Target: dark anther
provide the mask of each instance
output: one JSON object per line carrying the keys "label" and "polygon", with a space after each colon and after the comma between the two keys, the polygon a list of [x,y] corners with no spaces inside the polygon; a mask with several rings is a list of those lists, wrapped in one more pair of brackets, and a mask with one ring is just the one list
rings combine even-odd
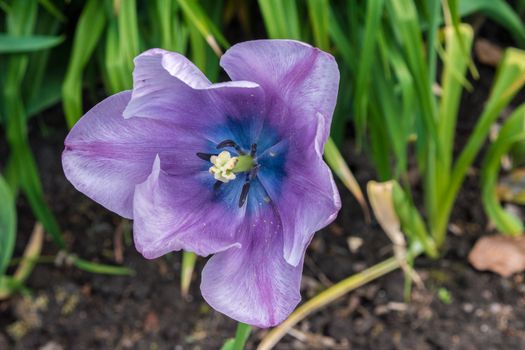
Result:
{"label": "dark anther", "polygon": [[224,140],[217,145],[216,148],[219,149],[227,147],[232,147],[241,155],[245,155],[245,153],[240,146],[236,144],[233,140]]}
{"label": "dark anther", "polygon": [[248,181],[243,185],[239,201],[239,208],[241,208],[244,204],[247,198],[250,187],[250,182]]}
{"label": "dark anther", "polygon": [[217,156],[217,154],[211,154],[198,152],[198,153],[195,154],[201,159],[206,161],[210,161],[210,158],[213,156]]}
{"label": "dark anther", "polygon": [[254,167],[250,170],[250,171],[246,176],[245,182],[241,191],[241,194],[239,200],[239,207],[241,208],[244,204],[246,201],[250,187],[251,181],[256,177],[259,167],[258,165]]}
{"label": "dark anther", "polygon": [[251,146],[250,156],[253,158],[254,157],[255,157],[257,150],[257,144],[253,143]]}
{"label": "dark anther", "polygon": [[218,181],[215,182],[213,187],[214,191],[218,191],[223,183],[224,182]]}

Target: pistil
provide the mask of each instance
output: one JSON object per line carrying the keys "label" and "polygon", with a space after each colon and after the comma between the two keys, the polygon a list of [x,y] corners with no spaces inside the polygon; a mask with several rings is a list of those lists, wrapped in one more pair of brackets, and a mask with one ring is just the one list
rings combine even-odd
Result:
{"label": "pistil", "polygon": [[233,148],[237,151],[238,155],[234,156],[228,151],[224,150],[217,154],[204,153],[198,152],[196,155],[201,159],[210,161],[213,165],[209,168],[209,172],[214,175],[216,181],[213,187],[215,191],[218,191],[222,184],[234,180],[239,173],[246,173],[245,183],[243,185],[238,204],[240,208],[245,204],[250,189],[251,181],[256,177],[259,167],[256,160],[257,147],[256,143],[252,144],[248,155],[238,144],[231,140],[225,140],[216,146],[217,149],[229,147]]}

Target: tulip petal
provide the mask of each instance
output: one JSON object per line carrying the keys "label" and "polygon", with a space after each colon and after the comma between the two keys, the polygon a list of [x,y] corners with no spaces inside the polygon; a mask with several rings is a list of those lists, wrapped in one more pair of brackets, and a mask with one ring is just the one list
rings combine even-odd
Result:
{"label": "tulip petal", "polygon": [[173,132],[163,123],[158,121],[139,118],[127,120],[122,117],[123,111],[131,97],[131,91],[125,91],[109,97],[95,106],[80,119],[70,132],[65,141],[65,149],[62,155],[62,163],[65,174],[69,181],[81,192],[110,210],[124,217],[132,218],[132,206],[133,194],[136,184],[143,182],[151,171],[151,167],[156,154],[170,150],[170,145],[174,145]]}
{"label": "tulip petal", "polygon": [[231,248],[210,258],[202,272],[201,292],[205,300],[215,309],[238,321],[264,328],[274,326],[282,322],[293,310],[300,301],[300,283],[302,271],[302,263],[295,267],[290,265],[284,260],[282,252],[282,234],[279,216],[272,206],[266,206],[256,213],[247,217],[239,229],[242,248]]}
{"label": "tulip petal", "polygon": [[[324,123],[324,133],[321,140],[323,147],[330,130],[330,125],[337,98],[339,79],[339,73],[336,61],[331,55],[301,42],[288,40],[256,40],[237,44],[232,47],[222,56],[220,64],[226,71],[232,80],[248,80],[257,83],[264,89],[269,103],[279,110],[274,112],[269,117],[274,119],[274,124],[287,128],[299,122],[313,125],[317,124],[316,118],[321,117]],[[277,105],[284,104],[284,113]]]}
{"label": "tulip petal", "polygon": [[[331,172],[322,157],[321,140],[324,134],[324,125],[319,118],[315,135],[311,135],[312,128],[305,128],[287,142],[278,144],[268,149],[260,158],[261,169],[259,173],[259,179],[277,208],[282,220],[283,230],[283,250],[286,261],[295,267],[302,261],[306,248],[310,242],[314,233],[332,222],[336,217],[341,205],[339,194]],[[281,153],[284,146],[287,153],[281,183],[275,176],[276,171],[271,166],[271,154],[276,155]]]}
{"label": "tulip petal", "polygon": [[244,217],[244,212],[237,210],[236,203],[240,191],[239,180],[237,185],[230,183],[228,188],[225,192],[226,198],[218,198],[219,194],[213,191],[213,177],[206,171],[206,167],[199,172],[185,176],[171,174],[161,166],[161,157],[157,156],[150,174],[146,181],[136,187],[134,202],[134,239],[137,250],[143,254],[146,258],[153,259],[172,251],[183,249],[203,256],[222,251],[234,246],[240,247],[235,234]]}
{"label": "tulip petal", "polygon": [[[133,218],[133,193],[136,185],[145,181],[150,172],[156,154],[162,154],[168,166],[172,164],[172,169],[180,169],[189,174],[188,170],[197,162],[204,163],[195,156],[197,152],[216,152],[215,145],[232,136],[231,130],[225,126],[227,123],[260,120],[257,116],[264,113],[264,93],[257,84],[245,82],[232,82],[212,85],[195,95],[195,99],[184,101],[184,106],[198,106],[198,110],[191,109],[167,112],[162,118],[150,118],[136,117],[125,119],[122,114],[129,105],[132,93],[128,91],[111,96],[97,105],[83,116],[71,131],[66,139],[63,157],[63,166],[66,176],[77,189],[107,208],[126,218]],[[141,107],[146,115],[154,115],[158,110],[152,99]],[[168,91],[172,96],[188,87],[180,85],[177,90]]]}
{"label": "tulip petal", "polygon": [[131,99],[124,112],[124,118],[139,117],[163,120],[176,124],[182,123],[194,132],[198,132],[212,120],[225,120],[225,108],[229,107],[222,105],[225,95],[234,95],[246,89],[261,90],[257,84],[246,81],[240,81],[212,84],[193,63],[180,54],[159,49],[150,49],[135,58],[134,81],[134,86]]}

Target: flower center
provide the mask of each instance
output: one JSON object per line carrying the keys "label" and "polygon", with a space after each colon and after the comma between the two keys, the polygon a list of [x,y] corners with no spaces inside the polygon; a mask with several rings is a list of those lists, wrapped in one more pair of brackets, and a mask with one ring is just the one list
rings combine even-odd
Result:
{"label": "flower center", "polygon": [[214,186],[214,190],[218,190],[222,184],[236,179],[239,173],[246,173],[245,183],[242,188],[239,200],[239,207],[242,207],[246,201],[250,187],[251,181],[256,177],[259,166],[256,159],[257,144],[252,144],[250,152],[248,154],[232,140],[225,140],[216,146],[217,149],[229,147],[233,148],[239,154],[234,156],[228,151],[224,150],[217,154],[201,153],[197,153],[198,157],[213,164],[209,169],[209,171],[217,181]]}

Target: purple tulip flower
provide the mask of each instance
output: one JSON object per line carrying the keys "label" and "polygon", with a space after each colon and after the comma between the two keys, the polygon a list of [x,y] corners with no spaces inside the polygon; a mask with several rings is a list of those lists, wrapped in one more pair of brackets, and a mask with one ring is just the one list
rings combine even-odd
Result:
{"label": "purple tulip flower", "polygon": [[236,320],[260,327],[274,326],[283,321],[300,301],[300,282],[305,251],[314,233],[334,220],[340,207],[340,198],[331,173],[322,157],[336,101],[339,79],[337,64],[331,55],[303,43],[285,40],[262,40],[236,44],[219,61],[233,81],[213,84],[183,55],[158,49],[147,50],[135,59],[134,90],[121,92],[105,99],[82,117],[66,138],[62,161],[66,176],[78,190],[115,213],[134,220],[134,239],[136,247],[146,258],[153,259],[169,252],[183,249],[204,256],[213,254],[202,271],[201,291],[204,298],[212,307]]}

